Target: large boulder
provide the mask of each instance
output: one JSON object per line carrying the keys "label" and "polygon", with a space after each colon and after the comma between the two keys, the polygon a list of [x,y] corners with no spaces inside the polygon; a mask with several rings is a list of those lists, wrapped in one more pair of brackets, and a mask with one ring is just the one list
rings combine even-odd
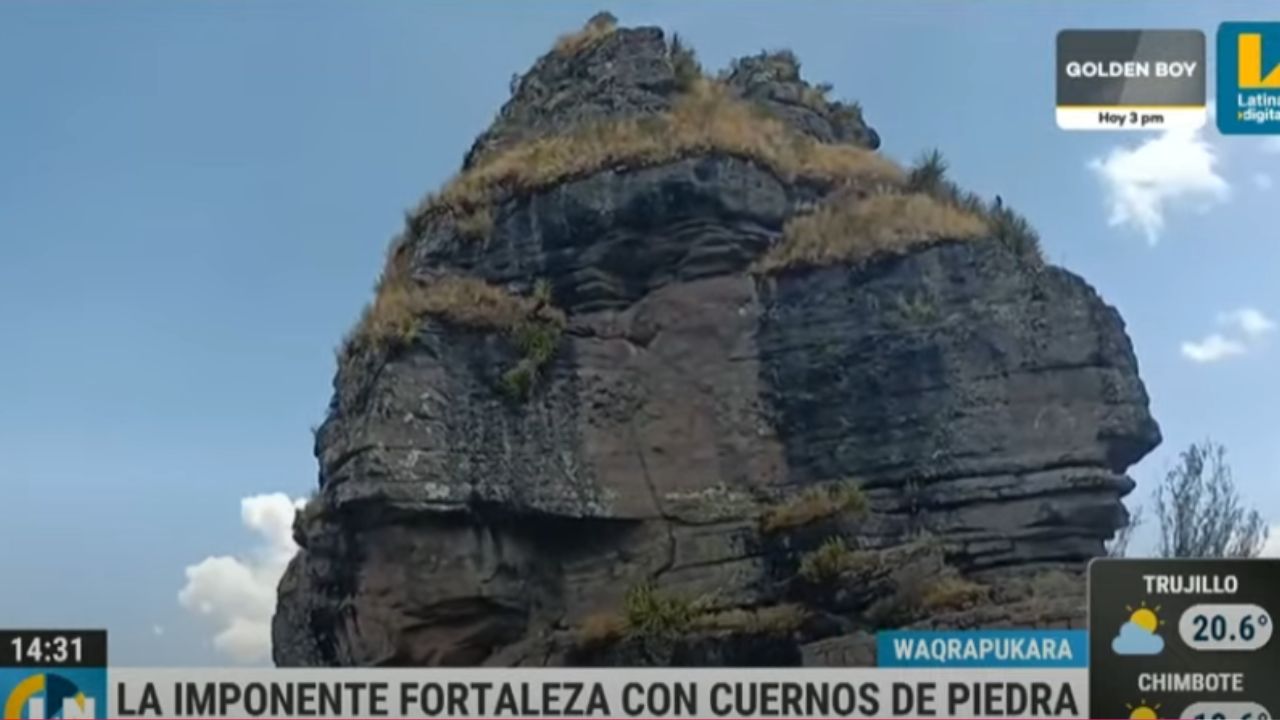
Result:
{"label": "large boulder", "polygon": [[[1160,440],[1122,319],[1083,279],[1010,247],[996,232],[939,237],[853,260],[761,265],[761,256],[788,241],[788,222],[834,197],[747,153],[705,147],[657,162],[614,162],[540,186],[497,186],[477,231],[463,232],[460,214],[427,204],[396,248],[375,313],[407,307],[396,343],[353,343],[341,360],[330,410],[315,439],[321,489],[294,525],[300,550],[282,580],[273,633],[279,665],[838,664],[869,662],[876,622],[939,626],[1072,626],[1083,608],[1080,569],[1127,520],[1120,500],[1134,485],[1124,472]],[[513,147],[600,122],[626,122],[671,111],[687,83],[661,30],[602,27],[547,54],[516,86],[516,94],[469,155],[464,177]],[[776,55],[744,59],[719,80],[729,92],[813,144],[874,150],[879,138],[851,107],[827,101]],[[1070,578],[1047,603],[995,591],[1012,580],[1052,572]],[[413,295],[446,276],[485,284],[473,306],[449,309],[448,298]],[[920,598],[907,576],[874,568],[946,574],[957,591]],[[826,587],[854,578],[865,593]],[[534,316],[554,306],[558,325]],[[479,308],[508,307],[486,321]]]}

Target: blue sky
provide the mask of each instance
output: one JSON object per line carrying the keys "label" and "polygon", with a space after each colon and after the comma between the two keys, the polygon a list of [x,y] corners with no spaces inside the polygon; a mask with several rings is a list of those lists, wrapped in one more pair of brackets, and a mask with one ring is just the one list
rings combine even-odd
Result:
{"label": "blue sky", "polygon": [[[268,492],[304,497],[316,480],[309,428],[321,420],[330,390],[334,348],[366,300],[402,211],[453,173],[468,145],[507,97],[509,77],[603,6],[594,2],[19,2],[0,3],[0,386],[0,483],[6,511],[0,526],[0,626],[108,626],[114,662],[138,665],[225,663],[227,647],[256,632],[265,600],[217,588],[218,577],[264,583],[280,562],[284,517],[270,499],[240,502]],[[608,7],[627,25],[657,23],[688,38],[710,69],[762,48],[793,47],[811,80],[833,82],[836,95],[861,102],[890,155],[907,161],[934,145],[945,151],[958,182],[983,194],[999,193],[1039,228],[1051,258],[1086,277],[1125,316],[1166,442],[1136,469],[1140,500],[1180,447],[1208,435],[1227,444],[1240,488],[1271,518],[1280,520],[1280,386],[1271,320],[1280,317],[1280,245],[1273,214],[1280,191],[1280,148],[1261,139],[1198,135],[1062,132],[1053,124],[1053,36],[1063,27],[1202,28],[1212,37],[1219,21],[1256,19],[1256,2],[794,2],[765,3],[617,2]],[[1119,210],[1163,219],[1163,228],[1112,222]],[[187,594],[185,570],[212,556]]]}

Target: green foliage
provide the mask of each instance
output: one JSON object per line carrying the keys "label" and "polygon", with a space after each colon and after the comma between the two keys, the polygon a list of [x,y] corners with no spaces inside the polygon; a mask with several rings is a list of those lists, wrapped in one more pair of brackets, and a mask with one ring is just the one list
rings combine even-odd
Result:
{"label": "green foliage", "polygon": [[903,293],[897,297],[898,310],[901,317],[908,323],[916,325],[923,325],[935,322],[938,317],[938,309],[936,304],[925,292],[918,292],[910,295]]}
{"label": "green foliage", "polygon": [[837,536],[828,539],[817,549],[802,556],[798,572],[799,576],[810,583],[825,584],[833,581],[848,568],[854,555],[842,537]]}
{"label": "green foliage", "polygon": [[921,156],[908,172],[907,186],[913,191],[936,194],[946,180],[946,175],[948,164],[939,150],[935,148]]}
{"label": "green foliage", "polygon": [[658,591],[651,583],[646,582],[630,589],[624,599],[625,620],[629,630],[646,636],[672,636],[685,632],[700,613],[693,603],[684,598]]}
{"label": "green foliage", "polygon": [[1268,537],[1267,523],[1256,509],[1247,509],[1234,483],[1230,466],[1226,460],[1226,449],[1221,445],[1207,440],[1201,443],[1193,443],[1180,454],[1178,464],[1169,470],[1155,493],[1155,508],[1160,531],[1159,555],[1168,558],[1251,558],[1259,555]]}
{"label": "green foliage", "polygon": [[966,212],[975,214],[985,219],[992,237],[1017,256],[1035,264],[1043,264],[1043,255],[1039,236],[1027,220],[999,200],[988,202],[977,194],[962,190],[946,176],[949,166],[939,149],[933,149],[920,157],[907,173],[907,186],[912,190],[930,195]]}
{"label": "green foliage", "polygon": [[521,402],[527,400],[531,396],[535,378],[535,373],[528,364],[522,360],[514,367],[508,370],[502,375],[499,387],[503,394],[513,401]]}
{"label": "green foliage", "polygon": [[[503,393],[513,400],[525,400],[529,397],[536,382],[555,355],[562,333],[562,324],[534,315],[523,320],[514,327],[513,339],[521,357],[517,364],[502,376],[501,387]],[[535,286],[534,299],[537,307],[548,307],[550,295],[549,285],[541,281]]]}

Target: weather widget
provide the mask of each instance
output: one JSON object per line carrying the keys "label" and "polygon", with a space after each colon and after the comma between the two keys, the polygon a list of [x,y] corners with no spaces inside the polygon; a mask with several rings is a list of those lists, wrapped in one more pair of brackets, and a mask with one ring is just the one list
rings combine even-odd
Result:
{"label": "weather widget", "polygon": [[1275,668],[1280,667],[1280,643],[1272,643],[1275,612],[1280,611],[1280,560],[1184,560],[1102,559],[1092,562],[1089,573],[1090,717],[1169,718],[1269,720],[1280,707],[1280,683],[1275,682]]}

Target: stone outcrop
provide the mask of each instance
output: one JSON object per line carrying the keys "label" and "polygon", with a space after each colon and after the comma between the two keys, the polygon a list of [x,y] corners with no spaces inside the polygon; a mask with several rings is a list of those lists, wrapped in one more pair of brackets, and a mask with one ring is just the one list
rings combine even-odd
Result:
{"label": "stone outcrop", "polygon": [[[1081,620],[1083,584],[1077,574],[1126,520],[1120,499],[1133,488],[1125,470],[1160,442],[1122,319],[1080,277],[1017,252],[995,237],[935,240],[856,262],[758,271],[759,256],[786,239],[787,222],[823,201],[827,190],[790,181],[741,153],[704,152],[657,164],[614,163],[529,192],[497,188],[482,240],[464,237],[451,215],[422,210],[391,260],[418,284],[446,275],[476,278],[521,298],[543,286],[565,321],[525,395],[502,390],[530,341],[431,313],[413,317],[412,332],[397,346],[351,346],[340,362],[330,410],[316,437],[320,491],[294,525],[301,549],[281,582],[274,626],[275,659],[279,665],[852,664],[872,662],[870,638],[879,622],[926,626],[1071,626]],[[640,119],[670,110],[687,82],[687,63],[657,28],[612,29],[539,60],[468,155],[464,173],[522,143],[596,123]],[[789,54],[739,60],[719,81],[744,102],[818,143],[876,149],[880,139],[855,106],[833,103],[802,79]],[[956,593],[913,597],[912,571],[951,579]],[[854,486],[866,505],[856,513],[805,493]],[[789,504],[798,508],[789,527],[767,529],[761,519]],[[797,580],[819,551],[832,558],[833,573]]]}

